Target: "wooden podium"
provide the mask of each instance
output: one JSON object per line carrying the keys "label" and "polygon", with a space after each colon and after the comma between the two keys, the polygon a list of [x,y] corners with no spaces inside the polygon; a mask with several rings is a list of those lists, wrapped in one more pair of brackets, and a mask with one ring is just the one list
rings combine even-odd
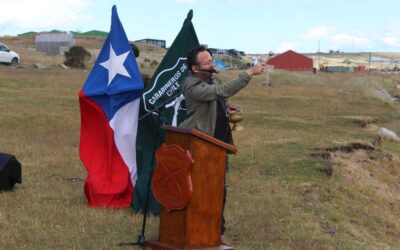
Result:
{"label": "wooden podium", "polygon": [[185,129],[168,126],[161,126],[166,132],[166,144],[171,145],[177,145],[184,149],[189,151],[194,162],[192,166],[191,176],[192,182],[192,196],[188,205],[182,209],[169,212],[162,206],[160,215],[159,240],[149,240],[145,242],[146,249],[162,249],[166,250],[189,249],[206,249],[210,250],[225,249],[233,249],[232,247],[220,245],[220,238],[223,203],[224,182],[227,157],[227,153],[234,153],[237,151],[236,147],[225,143],[194,129]]}

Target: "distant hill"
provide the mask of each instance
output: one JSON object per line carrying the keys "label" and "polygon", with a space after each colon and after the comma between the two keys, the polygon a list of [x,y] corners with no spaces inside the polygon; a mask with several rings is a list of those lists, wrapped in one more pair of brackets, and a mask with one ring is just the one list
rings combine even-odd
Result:
{"label": "distant hill", "polygon": [[[92,31],[82,32],[74,31],[70,31],[68,32],[74,35],[74,36],[85,37],[100,37],[105,38],[108,34],[108,32],[101,31],[97,30],[90,30]],[[31,31],[24,33],[19,34],[16,36],[34,36],[41,33],[49,33],[53,34],[60,33],[64,33],[68,31],[64,31],[54,29],[54,30],[49,31],[37,32]]]}
{"label": "distant hill", "polygon": [[65,33],[65,31],[63,31],[54,29],[48,32],[52,34]]}
{"label": "distant hill", "polygon": [[30,32],[22,33],[17,35],[18,37],[25,36],[34,36],[39,33],[31,31]]}
{"label": "distant hill", "polygon": [[70,33],[74,34],[76,36],[80,36],[97,37],[106,37],[108,34],[108,32],[101,31],[97,30],[90,30],[92,31],[82,32],[78,32],[70,31]]}

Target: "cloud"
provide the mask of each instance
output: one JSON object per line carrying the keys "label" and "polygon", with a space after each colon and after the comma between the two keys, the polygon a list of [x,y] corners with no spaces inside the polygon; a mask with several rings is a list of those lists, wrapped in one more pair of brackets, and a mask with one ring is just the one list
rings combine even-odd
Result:
{"label": "cloud", "polygon": [[341,33],[334,35],[331,40],[332,42],[332,47],[335,49],[345,47],[352,47],[354,46],[358,48],[358,49],[362,48],[363,49],[370,47],[371,47],[372,43],[369,39],[363,36],[357,35],[353,35],[346,33]]}
{"label": "cloud", "polygon": [[303,38],[307,40],[311,40],[315,41],[320,39],[324,45],[329,44],[328,49],[350,50],[359,51],[369,49],[374,45],[375,45],[378,39],[376,34],[370,34],[366,35],[365,33],[358,31],[349,32],[341,31],[337,28],[331,26],[321,25],[310,28],[307,32],[304,33]]}
{"label": "cloud", "polygon": [[197,2],[197,0],[175,0],[176,2],[181,3],[188,3],[188,4]]}
{"label": "cloud", "polygon": [[327,37],[333,33],[334,29],[334,28],[326,26],[317,26],[308,30],[303,36],[305,39],[312,40],[319,40],[319,39]]}
{"label": "cloud", "polygon": [[298,47],[298,44],[297,43],[287,42],[283,42],[278,45],[276,50],[278,51],[276,52],[284,52],[288,50],[293,50]]}
{"label": "cloud", "polygon": [[386,33],[382,39],[382,42],[386,45],[393,47],[400,47],[400,31],[392,31],[394,32]]}
{"label": "cloud", "polygon": [[61,1],[47,0],[37,0],[33,1],[21,0],[14,0],[12,1],[3,1],[1,5],[2,12],[0,16],[0,27],[7,28],[8,30],[17,29],[24,29],[43,28],[41,29],[55,28],[59,26],[64,26],[67,24],[81,22],[90,18],[85,15],[85,11],[95,3],[89,0],[65,0]]}
{"label": "cloud", "polygon": [[274,2],[274,0],[228,0],[228,2],[235,4],[270,4]]}

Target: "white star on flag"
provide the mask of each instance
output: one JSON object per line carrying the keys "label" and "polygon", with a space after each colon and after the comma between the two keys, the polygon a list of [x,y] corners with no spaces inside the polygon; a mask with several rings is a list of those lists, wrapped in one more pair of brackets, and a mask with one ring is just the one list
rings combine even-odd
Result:
{"label": "white star on flag", "polygon": [[129,53],[129,51],[126,52],[117,56],[114,51],[112,46],[110,42],[110,55],[108,60],[104,62],[103,62],[99,64],[108,70],[108,82],[107,87],[111,82],[117,74],[118,74],[131,78],[125,67],[123,65]]}

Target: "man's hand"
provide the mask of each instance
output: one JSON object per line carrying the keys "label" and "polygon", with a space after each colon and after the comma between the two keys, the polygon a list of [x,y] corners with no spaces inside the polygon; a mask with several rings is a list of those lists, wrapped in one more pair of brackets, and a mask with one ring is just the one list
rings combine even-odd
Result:
{"label": "man's hand", "polygon": [[264,70],[265,69],[265,65],[263,64],[258,64],[246,70],[246,73],[250,76],[257,75],[261,74]]}

